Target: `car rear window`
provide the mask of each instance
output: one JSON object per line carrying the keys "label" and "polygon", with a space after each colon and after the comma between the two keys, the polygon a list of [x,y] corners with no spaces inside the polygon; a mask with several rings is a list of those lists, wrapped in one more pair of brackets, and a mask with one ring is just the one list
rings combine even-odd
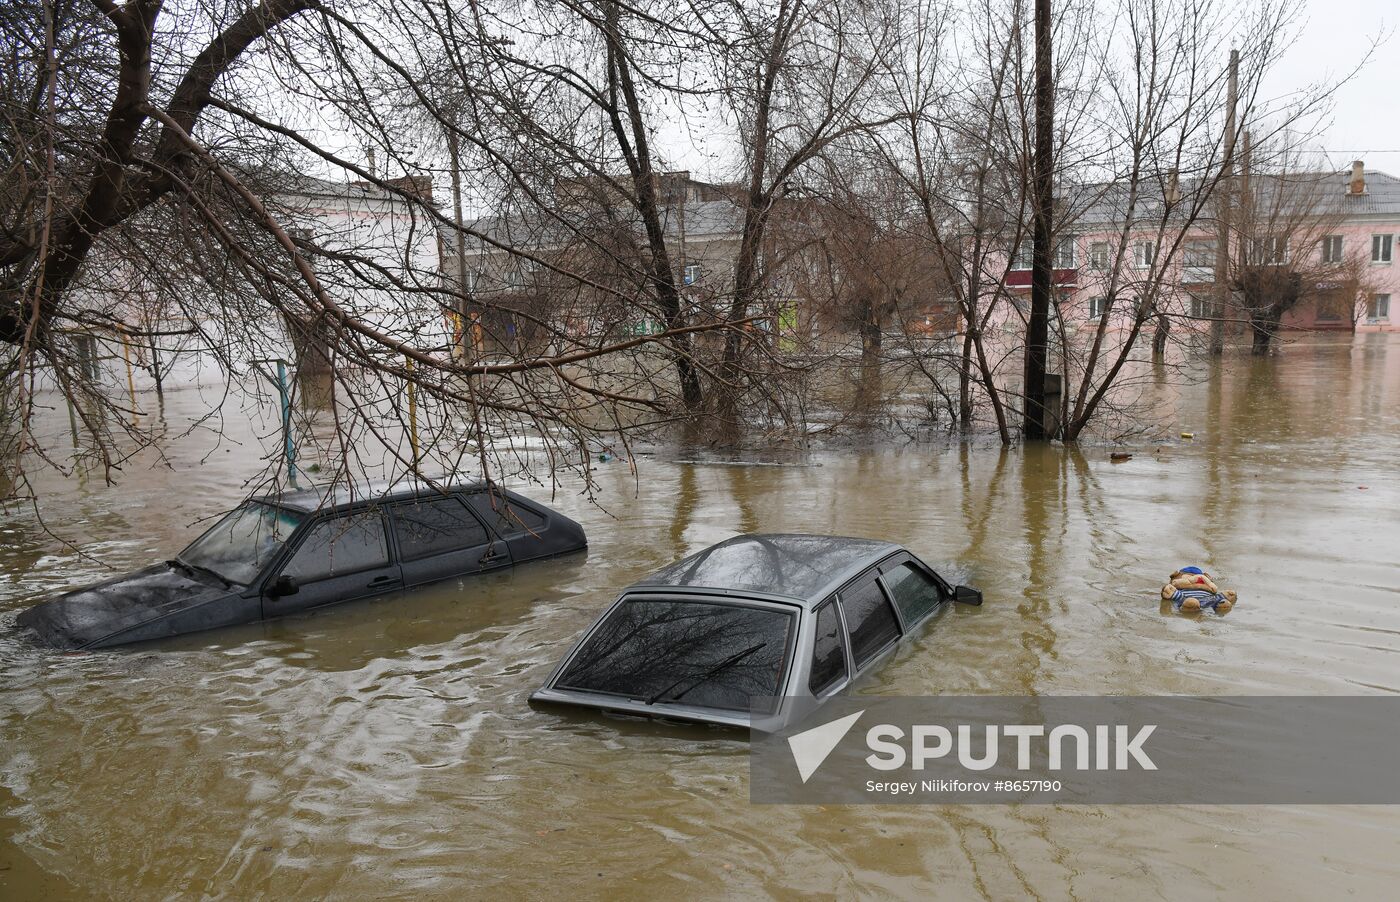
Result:
{"label": "car rear window", "polygon": [[778,696],[794,620],[793,614],[782,610],[721,603],[636,598],[619,603],[588,637],[555,683],[557,688],[612,694],[653,703],[669,702],[727,710],[750,710],[751,698]]}
{"label": "car rear window", "polygon": [[546,523],[545,517],[532,509],[494,493],[483,491],[474,493],[468,496],[468,503],[472,510],[499,535],[507,535],[522,532],[538,533]]}
{"label": "car rear window", "polygon": [[906,562],[885,574],[884,578],[896,604],[903,615],[907,624],[913,624],[929,614],[942,600],[941,590],[934,580],[910,563]]}

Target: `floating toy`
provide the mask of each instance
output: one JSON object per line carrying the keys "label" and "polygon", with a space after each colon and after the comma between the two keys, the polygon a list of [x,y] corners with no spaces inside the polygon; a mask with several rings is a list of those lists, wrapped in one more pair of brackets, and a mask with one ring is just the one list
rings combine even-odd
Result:
{"label": "floating toy", "polygon": [[1164,600],[1172,602],[1174,610],[1190,613],[1213,609],[1218,615],[1228,613],[1237,601],[1237,594],[1230,590],[1221,590],[1200,567],[1188,566],[1174,572],[1162,589],[1161,594]]}

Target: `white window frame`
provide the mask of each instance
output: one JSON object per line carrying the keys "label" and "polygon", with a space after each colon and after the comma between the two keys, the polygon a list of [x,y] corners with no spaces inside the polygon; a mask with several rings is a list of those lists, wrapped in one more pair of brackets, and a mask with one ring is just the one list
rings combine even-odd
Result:
{"label": "white window frame", "polygon": [[1033,242],[1029,240],[1023,240],[1017,247],[1013,249],[1010,264],[1010,271],[1031,271],[1033,260]]}
{"label": "white window frame", "polygon": [[1156,252],[1155,242],[1148,240],[1134,242],[1134,267],[1140,269],[1150,269],[1155,262]]}
{"label": "white window frame", "polygon": [[1388,265],[1392,262],[1393,254],[1393,234],[1374,234],[1372,238],[1372,244],[1371,263],[1379,265]]}
{"label": "white window frame", "polygon": [[1110,246],[1108,241],[1096,241],[1090,243],[1088,250],[1089,263],[1088,268],[1092,270],[1103,271],[1109,269],[1110,257]]}
{"label": "white window frame", "polygon": [[1289,247],[1285,237],[1271,235],[1253,239],[1251,243],[1251,256],[1255,265],[1270,266],[1283,266],[1289,262]]}
{"label": "white window frame", "polygon": [[1197,319],[1207,319],[1212,318],[1212,314],[1214,303],[1212,299],[1196,294],[1192,294],[1190,305],[1190,317]]}
{"label": "white window frame", "polygon": [[[1183,262],[1186,267],[1199,269],[1201,268],[1214,267],[1218,253],[1218,243],[1216,239],[1193,239],[1186,242],[1183,251]],[[1200,262],[1202,256],[1207,258],[1204,262]]]}
{"label": "white window frame", "polygon": [[1325,235],[1321,240],[1322,263],[1343,263],[1344,245],[1344,239],[1342,235]]}
{"label": "white window frame", "polygon": [[688,263],[683,267],[682,280],[684,285],[692,285],[697,283],[700,279],[702,270],[700,264],[696,263]]}
{"label": "white window frame", "polygon": [[1064,237],[1057,243],[1052,256],[1052,269],[1059,270],[1076,269],[1076,240],[1072,237]]}
{"label": "white window frame", "polygon": [[1367,323],[1374,323],[1389,322],[1389,305],[1392,296],[1388,293],[1373,293],[1369,300],[1367,310]]}
{"label": "white window frame", "polygon": [[1091,321],[1103,319],[1107,312],[1107,301],[1106,297],[1100,296],[1090,297],[1088,304],[1088,317]]}

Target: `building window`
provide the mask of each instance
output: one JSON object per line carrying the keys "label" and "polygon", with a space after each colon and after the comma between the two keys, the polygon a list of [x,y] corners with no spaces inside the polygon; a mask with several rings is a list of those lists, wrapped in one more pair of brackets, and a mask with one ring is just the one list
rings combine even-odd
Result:
{"label": "building window", "polygon": [[1109,265],[1109,243],[1100,241],[1091,243],[1089,249],[1089,268],[1095,270],[1106,270]]}
{"label": "building window", "polygon": [[1372,241],[1372,250],[1371,259],[1372,263],[1387,264],[1392,262],[1393,240],[1393,235],[1388,234],[1384,235],[1374,235]]}
{"label": "building window", "polygon": [[[1064,238],[1057,243],[1052,256],[1052,269],[1075,269],[1075,242],[1073,238]],[[1018,246],[1012,258],[1010,268],[1014,271],[1024,271],[1032,269],[1033,263],[1033,241],[1023,241]]]}
{"label": "building window", "polygon": [[1032,268],[1033,252],[1033,243],[1030,241],[1022,241],[1017,247],[1012,257],[1010,269],[1017,271],[1029,270]]}
{"label": "building window", "polygon": [[506,274],[506,281],[508,286],[512,288],[517,288],[522,285],[523,279],[521,271],[517,268],[510,268]]}
{"label": "building window", "polygon": [[1184,250],[1184,264],[1188,267],[1202,268],[1215,266],[1217,253],[1217,242],[1213,240],[1193,240],[1186,242]]}
{"label": "building window", "polygon": [[700,265],[692,263],[685,266],[683,272],[683,284],[690,285],[697,283],[700,279],[701,269]]}
{"label": "building window", "polygon": [[1339,235],[1329,235],[1323,237],[1321,242],[1322,254],[1322,262],[1331,264],[1343,262],[1343,237]]}
{"label": "building window", "polygon": [[1262,238],[1254,239],[1252,243],[1252,260],[1255,265],[1270,266],[1277,266],[1285,264],[1288,259],[1288,252],[1286,239],[1276,236],[1270,236]]}
{"label": "building window", "polygon": [[1061,239],[1057,244],[1055,251],[1052,265],[1054,269],[1074,269],[1076,265],[1076,242],[1072,237]]}
{"label": "building window", "polygon": [[1201,319],[1211,318],[1213,305],[1212,300],[1206,297],[1196,295],[1191,296],[1190,311],[1190,316],[1194,318]]}
{"label": "building window", "polygon": [[1151,241],[1138,241],[1134,247],[1134,264],[1136,268],[1149,268],[1155,263],[1156,249],[1155,243]]}
{"label": "building window", "polygon": [[468,269],[465,273],[465,289],[469,292],[474,292],[478,290],[481,275],[480,271],[473,269]]}
{"label": "building window", "polygon": [[1373,294],[1368,303],[1367,316],[1368,322],[1388,322],[1390,294]]}
{"label": "building window", "polygon": [[1092,320],[1101,319],[1105,316],[1107,309],[1107,299],[1103,297],[1094,297],[1089,300],[1089,318]]}

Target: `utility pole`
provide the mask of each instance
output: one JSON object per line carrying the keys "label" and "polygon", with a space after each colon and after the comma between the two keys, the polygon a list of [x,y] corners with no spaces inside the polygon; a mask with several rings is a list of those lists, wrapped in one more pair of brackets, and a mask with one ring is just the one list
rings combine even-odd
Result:
{"label": "utility pole", "polygon": [[467,349],[469,345],[469,325],[467,271],[465,259],[465,241],[458,140],[454,129],[447,134],[450,160],[454,215],[454,221],[456,228],[456,261],[459,293],[457,303],[458,310],[457,343],[456,351],[464,360],[468,358]]}
{"label": "utility pole", "polygon": [[1027,327],[1024,375],[1025,410],[1023,420],[1023,435],[1026,440],[1042,440],[1047,438],[1045,402],[1045,380],[1048,352],[1048,318],[1053,288],[1052,253],[1052,221],[1054,201],[1053,178],[1053,112],[1054,90],[1051,58],[1052,46],[1050,0],[1035,0],[1035,144],[1033,161],[1034,203],[1031,309]]}
{"label": "utility pole", "polygon": [[1209,350],[1212,355],[1222,355],[1224,346],[1224,319],[1230,294],[1229,286],[1231,226],[1234,187],[1233,182],[1235,139],[1237,129],[1238,75],[1239,54],[1237,50],[1231,50],[1229,65],[1224,162],[1221,183],[1222,192],[1219,204],[1215,281],[1216,302],[1213,306]]}

